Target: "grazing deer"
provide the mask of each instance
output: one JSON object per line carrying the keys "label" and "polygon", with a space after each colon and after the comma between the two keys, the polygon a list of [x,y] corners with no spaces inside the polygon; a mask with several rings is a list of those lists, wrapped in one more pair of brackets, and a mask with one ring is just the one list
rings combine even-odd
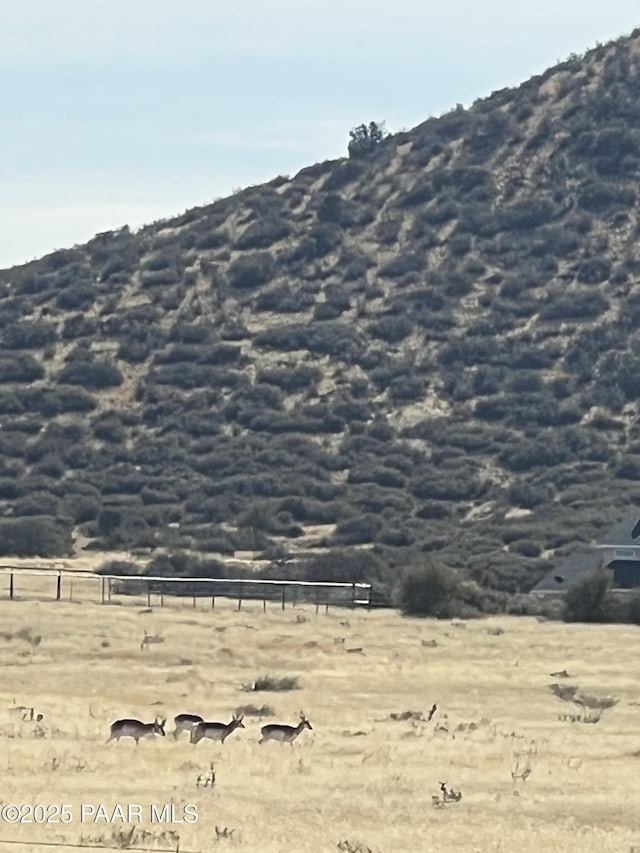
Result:
{"label": "grazing deer", "polygon": [[302,732],[306,728],[313,730],[311,725],[302,711],[300,714],[300,722],[297,726],[293,726],[277,724],[270,724],[262,727],[261,732],[262,736],[259,742],[261,744],[269,740],[274,740],[283,743],[288,742],[292,748],[293,742]]}
{"label": "grazing deer", "polygon": [[175,728],[172,735],[176,741],[182,731],[187,731],[191,734],[193,731],[197,724],[204,722],[203,718],[199,715],[185,714],[179,714],[174,719]]}
{"label": "grazing deer", "polygon": [[207,738],[224,743],[225,739],[237,728],[245,728],[243,722],[243,716],[233,714],[232,720],[227,724],[216,722],[208,722],[202,721],[198,723],[192,728],[190,742],[196,744],[203,738]]}
{"label": "grazing deer", "polygon": [[153,723],[143,723],[137,720],[129,719],[124,719],[116,721],[110,726],[110,736],[107,743],[114,739],[119,741],[121,737],[131,737],[135,739],[137,747],[140,739],[158,734],[165,737],[164,727],[167,719],[161,721],[157,718]]}

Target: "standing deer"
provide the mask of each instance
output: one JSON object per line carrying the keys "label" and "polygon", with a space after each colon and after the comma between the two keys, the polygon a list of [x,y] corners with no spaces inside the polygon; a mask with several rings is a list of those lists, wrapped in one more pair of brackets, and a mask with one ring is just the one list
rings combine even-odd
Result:
{"label": "standing deer", "polygon": [[279,741],[281,743],[289,743],[293,748],[293,742],[302,732],[306,728],[313,730],[311,725],[305,716],[303,712],[300,712],[300,722],[297,726],[293,726],[278,724],[269,724],[262,727],[261,732],[262,736],[259,742],[261,744],[269,740]]}
{"label": "standing deer", "polygon": [[174,719],[175,728],[172,735],[176,741],[182,731],[187,731],[191,734],[196,725],[204,721],[202,717],[198,715],[186,714],[178,714]]}
{"label": "standing deer", "polygon": [[225,739],[237,728],[245,728],[243,722],[243,717],[233,713],[232,720],[227,724],[216,722],[208,722],[202,721],[198,723],[192,728],[190,742],[195,745],[203,738],[207,738],[224,743]]}
{"label": "standing deer", "polygon": [[118,720],[111,724],[110,729],[110,736],[107,743],[114,739],[119,741],[121,737],[131,737],[135,739],[137,747],[141,738],[153,736],[158,734],[164,737],[165,735],[164,727],[166,723],[166,718],[161,721],[157,718],[153,723],[143,723],[137,720],[129,719]]}

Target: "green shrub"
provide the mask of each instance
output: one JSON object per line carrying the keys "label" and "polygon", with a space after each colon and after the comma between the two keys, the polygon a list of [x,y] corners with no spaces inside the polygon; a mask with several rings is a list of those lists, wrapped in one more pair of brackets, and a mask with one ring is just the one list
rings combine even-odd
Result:
{"label": "green shrub", "polygon": [[62,384],[73,385],[78,385],[88,388],[98,390],[121,385],[124,378],[118,367],[108,362],[100,361],[75,361],[66,365],[59,375],[58,382]]}
{"label": "green shrub", "polygon": [[72,552],[71,529],[71,519],[64,521],[47,515],[33,516],[22,518],[0,520],[0,555],[5,556],[27,556],[56,557],[67,556]]}
{"label": "green shrub", "polygon": [[363,174],[364,166],[356,160],[349,160],[335,164],[328,176],[325,180],[323,186],[323,190],[328,191],[338,190],[353,182]]}
{"label": "green shrub", "polygon": [[386,245],[397,242],[399,233],[402,226],[403,220],[402,216],[391,216],[385,213],[377,225],[375,233],[377,241]]}
{"label": "green shrub", "polygon": [[15,355],[3,355],[0,359],[0,382],[32,382],[43,378],[44,374],[44,370],[38,361],[31,354],[26,353]]}
{"label": "green shrub", "polygon": [[308,230],[307,236],[296,246],[292,253],[292,260],[307,261],[312,261],[324,257],[341,244],[342,238],[341,228],[334,223],[325,222],[317,225]]}
{"label": "green shrub", "polygon": [[227,272],[230,285],[235,289],[250,289],[258,287],[268,282],[274,273],[274,261],[272,256],[268,251],[252,253],[239,257],[229,265]]}
{"label": "green shrub", "polygon": [[44,321],[37,322],[25,320],[11,324],[4,329],[2,336],[2,345],[8,349],[37,349],[42,348],[54,342],[56,338],[56,329],[52,323]]}
{"label": "green shrub", "polygon": [[586,284],[596,284],[605,281],[610,277],[612,263],[608,258],[602,257],[594,257],[582,261],[577,272],[577,280]]}
{"label": "green shrub", "polygon": [[388,135],[385,129],[384,122],[379,123],[372,120],[369,124],[362,124],[351,129],[349,133],[350,139],[348,146],[349,157],[354,159],[365,157],[373,153],[382,142]]}
{"label": "green shrub", "polygon": [[569,293],[559,297],[554,294],[549,298],[540,311],[540,318],[544,320],[566,320],[599,317],[607,311],[609,303],[605,296],[597,291],[583,290]]}
{"label": "green shrub", "polygon": [[612,581],[610,574],[603,570],[599,570],[576,580],[568,589],[565,595],[563,619],[568,622],[601,622],[604,618],[608,594],[611,587]]}
{"label": "green shrub", "polygon": [[334,534],[332,538],[335,544],[346,545],[366,544],[375,541],[378,533],[383,524],[381,520],[378,516],[371,514],[358,516],[347,520],[341,520],[337,525]]}
{"label": "green shrub", "polygon": [[281,692],[300,689],[299,679],[297,676],[283,677],[278,677],[265,675],[257,678],[247,686],[246,690],[257,691],[264,691]]}
{"label": "green shrub", "polygon": [[404,316],[387,314],[369,325],[369,332],[375,338],[383,340],[389,343],[398,343],[406,338],[412,332],[412,325],[409,319]]}
{"label": "green shrub", "polygon": [[322,377],[322,373],[319,368],[302,364],[297,366],[267,368],[259,372],[256,382],[274,385],[288,393],[295,393],[311,387],[315,387]]}
{"label": "green shrub", "polygon": [[77,338],[88,337],[95,335],[98,329],[98,324],[96,320],[83,314],[75,314],[65,320],[62,332],[62,338],[65,340],[73,340]]}
{"label": "green shrub", "polygon": [[420,272],[426,268],[426,263],[425,254],[421,252],[405,252],[397,255],[385,264],[380,270],[380,274],[383,276],[396,279],[400,278],[411,272]]}
{"label": "green shrub", "polygon": [[632,207],[635,202],[635,191],[630,187],[599,181],[591,181],[583,184],[579,189],[577,195],[577,203],[584,210],[591,212],[602,213],[606,211]]}
{"label": "green shrub", "polygon": [[286,238],[290,232],[290,227],[286,220],[279,217],[273,217],[260,219],[251,223],[239,237],[235,241],[235,248],[244,250],[251,249],[265,249],[282,239]]}
{"label": "green shrub", "polygon": [[394,594],[394,602],[404,615],[417,616],[437,616],[448,617],[452,608],[458,584],[457,577],[453,571],[438,564],[434,560],[426,559],[423,563],[406,569]]}

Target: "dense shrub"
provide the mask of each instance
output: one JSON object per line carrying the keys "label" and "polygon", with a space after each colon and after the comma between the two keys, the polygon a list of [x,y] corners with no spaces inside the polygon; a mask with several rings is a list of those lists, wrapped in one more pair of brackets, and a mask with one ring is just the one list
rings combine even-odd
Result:
{"label": "dense shrub", "polygon": [[114,412],[106,412],[99,417],[94,423],[93,430],[95,438],[111,443],[116,444],[123,442],[126,437],[126,431],[118,414]]}
{"label": "dense shrub", "polygon": [[0,555],[55,557],[67,556],[72,552],[71,529],[71,521],[62,521],[47,515],[33,515],[24,518],[0,520]]}
{"label": "dense shrub", "polygon": [[295,313],[305,311],[315,304],[314,294],[300,287],[293,287],[288,284],[282,284],[267,290],[263,290],[256,296],[254,306],[257,311],[274,311],[282,313]]}
{"label": "dense shrub", "polygon": [[578,281],[587,284],[596,284],[604,281],[608,279],[611,271],[611,262],[608,258],[598,257],[594,257],[582,261],[578,269],[577,276]]}
{"label": "dense shrub", "polygon": [[338,247],[342,240],[341,228],[334,223],[325,222],[312,227],[307,234],[292,252],[292,260],[309,261],[322,258]]}
{"label": "dense shrub", "polygon": [[25,389],[25,393],[20,395],[21,401],[25,408],[33,412],[38,412],[45,417],[49,417],[68,412],[75,412],[79,413],[92,411],[97,406],[94,398],[83,389],[67,385],[61,385],[56,388],[33,388]]}
{"label": "dense shrub", "polygon": [[380,270],[380,274],[386,277],[398,279],[410,272],[417,272],[425,269],[426,265],[426,261],[424,253],[418,252],[409,252],[405,251],[387,262]]}
{"label": "dense shrub", "polygon": [[10,324],[5,328],[2,334],[2,345],[8,349],[35,349],[42,348],[54,342],[56,338],[55,326],[51,323],[44,321],[35,322],[26,320]]}
{"label": "dense shrub", "polygon": [[383,216],[376,226],[375,234],[377,241],[383,244],[391,244],[397,241],[400,230],[402,226],[403,220],[402,216],[393,216],[388,214]]}
{"label": "dense shrub", "polygon": [[239,257],[229,265],[227,272],[230,285],[236,289],[249,289],[258,287],[268,282],[274,273],[274,262],[273,257],[270,253],[266,252],[257,252]]}
{"label": "dense shrub", "polygon": [[601,181],[591,181],[582,185],[578,191],[577,196],[578,205],[584,210],[596,213],[602,213],[612,209],[628,208],[633,206],[635,202],[635,191],[630,187],[618,185]]}
{"label": "dense shrub", "polygon": [[540,311],[540,318],[546,320],[554,319],[561,320],[592,318],[598,317],[605,313],[609,305],[608,300],[599,291],[584,290],[567,293],[563,296],[552,295]]}
{"label": "dense shrub", "polygon": [[262,218],[251,223],[245,230],[236,240],[234,245],[238,249],[246,250],[249,249],[265,249],[270,247],[274,243],[287,237],[290,232],[290,227],[287,221],[279,217],[270,217],[268,218]]}
{"label": "dense shrub", "polygon": [[389,343],[398,343],[406,338],[412,332],[412,325],[410,320],[406,317],[402,315],[393,315],[389,314],[383,316],[369,325],[369,332],[375,338],[383,340]]}
{"label": "dense shrub", "polygon": [[66,366],[59,375],[58,382],[62,384],[73,385],[78,385],[88,388],[98,390],[121,385],[124,378],[118,367],[108,362],[97,361],[74,361]]}
{"label": "dense shrub", "polygon": [[380,518],[374,515],[365,515],[338,522],[336,527],[333,538],[336,544],[347,545],[353,545],[369,543],[376,540],[378,532],[382,525]]}
{"label": "dense shrub", "polygon": [[413,566],[405,570],[394,595],[394,602],[404,615],[415,616],[431,616],[450,617],[458,581],[454,571],[425,558],[422,564]]}
{"label": "dense shrub", "polygon": [[605,615],[606,601],[611,585],[611,577],[607,572],[600,570],[577,580],[570,586],[565,595],[563,619],[567,622],[602,622]]}
{"label": "dense shrub", "polygon": [[267,369],[260,371],[257,377],[257,381],[260,382],[275,385],[288,393],[292,393],[313,387],[319,382],[322,377],[322,373],[319,368],[305,365],[285,367],[276,367]]}
{"label": "dense shrub", "polygon": [[76,286],[74,287],[68,287],[61,291],[56,298],[56,306],[63,310],[81,310],[89,308],[93,303],[94,299],[94,295],[91,290],[85,287]]}
{"label": "dense shrub", "polygon": [[356,160],[350,160],[335,164],[330,173],[323,183],[323,190],[328,192],[338,190],[351,183],[363,174],[364,169],[364,165]]}
{"label": "dense shrub", "polygon": [[44,370],[38,361],[31,355],[26,353],[13,356],[9,355],[0,356],[0,382],[32,382],[43,378],[44,374]]}
{"label": "dense shrub", "polygon": [[369,124],[362,124],[351,129],[349,133],[350,138],[348,146],[349,157],[354,159],[365,157],[371,155],[388,135],[385,129],[384,122],[379,123],[372,120]]}
{"label": "dense shrub", "polygon": [[519,201],[507,206],[503,207],[499,214],[499,224],[505,230],[529,230],[545,224],[553,216],[554,206],[548,199],[540,198],[531,198]]}

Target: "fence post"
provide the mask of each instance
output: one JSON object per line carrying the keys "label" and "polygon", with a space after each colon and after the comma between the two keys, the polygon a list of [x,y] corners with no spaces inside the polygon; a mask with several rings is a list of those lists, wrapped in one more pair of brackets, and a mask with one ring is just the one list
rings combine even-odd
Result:
{"label": "fence post", "polygon": [[70,581],[69,586],[69,600],[71,603],[72,599],[73,581]]}
{"label": "fence post", "polygon": [[108,581],[107,585],[108,597],[108,602],[112,601],[111,600],[112,588],[112,578],[110,577],[106,580]]}
{"label": "fence post", "polygon": [[213,610],[215,607],[215,596],[212,596],[211,601],[211,609]]}
{"label": "fence post", "polygon": [[101,604],[104,604],[105,600],[105,578],[101,576]]}
{"label": "fence post", "polygon": [[355,609],[356,595],[356,586],[355,581],[352,585],[352,602],[351,607]]}
{"label": "fence post", "polygon": [[284,612],[285,608],[286,587],[286,586],[282,586],[282,609]]}
{"label": "fence post", "polygon": [[12,571],[10,574],[10,584],[9,588],[10,598],[12,601],[14,597],[14,576]]}
{"label": "fence post", "polygon": [[242,585],[238,583],[238,610],[242,609],[241,608],[242,602]]}
{"label": "fence post", "polygon": [[58,572],[57,580],[56,585],[56,600],[60,602],[61,596],[61,572]]}

